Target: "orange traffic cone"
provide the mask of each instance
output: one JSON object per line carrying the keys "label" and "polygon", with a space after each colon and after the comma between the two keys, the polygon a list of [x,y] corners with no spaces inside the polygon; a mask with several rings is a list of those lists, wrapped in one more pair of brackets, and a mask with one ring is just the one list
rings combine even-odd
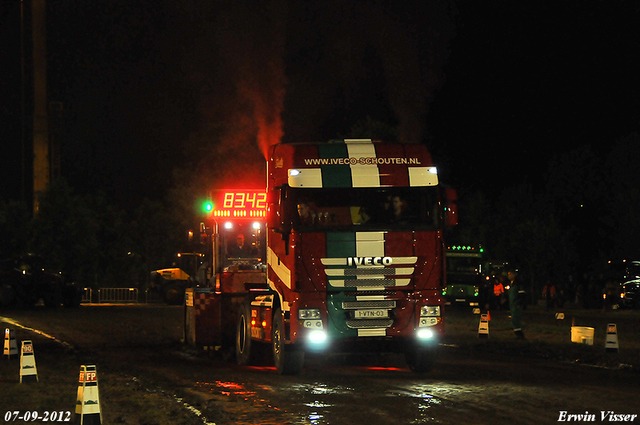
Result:
{"label": "orange traffic cone", "polygon": [[7,328],[5,330],[4,348],[3,353],[5,358],[11,359],[14,355],[17,359],[18,353],[17,344],[14,330]]}

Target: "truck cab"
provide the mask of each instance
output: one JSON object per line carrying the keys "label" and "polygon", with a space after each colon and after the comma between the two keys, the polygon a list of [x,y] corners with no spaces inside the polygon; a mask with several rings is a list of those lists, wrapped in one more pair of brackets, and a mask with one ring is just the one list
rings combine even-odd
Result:
{"label": "truck cab", "polygon": [[[444,227],[456,223],[455,191],[440,187],[437,171],[426,148],[421,145],[377,142],[368,140],[340,140],[322,143],[277,144],[271,147],[267,164],[267,190],[262,194],[226,195],[228,202],[218,202],[219,210],[212,211],[211,243],[213,256],[211,295],[203,302],[187,299],[187,303],[215,305],[208,314],[216,320],[209,328],[220,334],[235,328],[235,353],[239,364],[252,364],[269,347],[279,374],[295,374],[301,372],[306,352],[403,351],[409,365],[415,372],[426,372],[434,366],[438,345],[444,337],[444,300],[442,292],[446,285]],[[246,258],[229,255],[240,232],[225,228],[227,221],[250,224],[252,218],[262,218],[255,240],[258,255]]]}
{"label": "truck cab", "polygon": [[448,245],[446,254],[447,260],[447,285],[444,294],[446,305],[476,308],[480,308],[481,302],[481,292],[485,284],[486,276],[486,267],[483,260],[483,250],[481,246],[465,245]]}

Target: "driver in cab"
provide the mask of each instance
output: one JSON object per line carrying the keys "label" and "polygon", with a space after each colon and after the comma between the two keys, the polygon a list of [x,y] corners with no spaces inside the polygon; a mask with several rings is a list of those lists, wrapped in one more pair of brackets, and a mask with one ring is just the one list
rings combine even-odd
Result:
{"label": "driver in cab", "polygon": [[255,248],[245,243],[245,238],[243,234],[238,234],[236,238],[235,243],[231,243],[228,247],[227,251],[228,257],[239,258],[248,258],[256,256]]}

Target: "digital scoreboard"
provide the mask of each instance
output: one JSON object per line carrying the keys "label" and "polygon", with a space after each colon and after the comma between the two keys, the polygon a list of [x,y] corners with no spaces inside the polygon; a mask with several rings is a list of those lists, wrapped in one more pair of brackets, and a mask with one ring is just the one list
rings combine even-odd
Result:
{"label": "digital scoreboard", "polygon": [[213,206],[211,210],[211,216],[215,218],[232,218],[239,219],[244,218],[249,219],[266,218],[267,208],[267,194],[265,191],[253,190],[236,190],[232,191],[221,191],[214,194]]}

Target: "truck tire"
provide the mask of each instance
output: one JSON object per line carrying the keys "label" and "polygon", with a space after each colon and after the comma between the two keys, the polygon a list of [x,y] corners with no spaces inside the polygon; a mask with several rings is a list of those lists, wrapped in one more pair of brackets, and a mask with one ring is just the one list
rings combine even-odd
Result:
{"label": "truck tire", "polygon": [[304,363],[304,352],[301,347],[291,344],[285,344],[285,334],[284,317],[282,311],[278,308],[275,312],[273,319],[272,334],[272,343],[274,360],[276,368],[278,374],[287,375],[295,375],[300,373]]}
{"label": "truck tire", "polygon": [[429,346],[422,346],[415,344],[409,344],[405,349],[405,355],[406,363],[413,372],[418,373],[426,373],[434,368],[437,356],[437,345]]}
{"label": "truck tire", "polygon": [[251,312],[250,305],[245,302],[240,306],[236,331],[236,360],[239,365],[247,365],[252,364],[255,359],[255,355],[252,351],[253,342],[251,336]]}
{"label": "truck tire", "polygon": [[183,286],[179,283],[170,283],[165,286],[163,290],[163,298],[165,302],[169,305],[181,305],[184,301],[185,292]]}

